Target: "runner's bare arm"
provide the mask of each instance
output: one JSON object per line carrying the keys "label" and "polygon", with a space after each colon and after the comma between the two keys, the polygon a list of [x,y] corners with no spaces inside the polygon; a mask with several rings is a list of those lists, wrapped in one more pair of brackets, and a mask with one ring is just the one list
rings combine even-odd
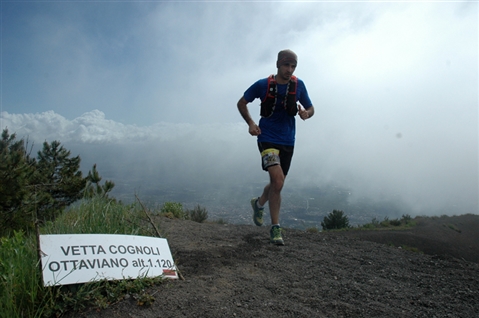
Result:
{"label": "runner's bare arm", "polygon": [[247,106],[248,102],[246,101],[244,97],[241,97],[237,104],[238,109],[241,115],[249,127],[249,132],[252,136],[256,136],[260,134],[261,134],[261,130],[253,120],[250,114]]}

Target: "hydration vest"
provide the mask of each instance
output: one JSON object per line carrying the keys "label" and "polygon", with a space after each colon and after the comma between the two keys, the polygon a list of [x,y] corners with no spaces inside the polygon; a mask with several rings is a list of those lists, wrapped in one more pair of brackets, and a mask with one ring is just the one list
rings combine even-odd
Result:
{"label": "hydration vest", "polygon": [[[273,74],[268,77],[267,91],[264,99],[262,100],[261,105],[260,115],[263,117],[270,117],[273,113],[276,106],[278,96],[277,89],[277,83]],[[283,101],[282,102],[284,108],[290,116],[295,116],[298,111],[298,107],[296,101],[297,77],[293,75],[287,85],[286,93]]]}

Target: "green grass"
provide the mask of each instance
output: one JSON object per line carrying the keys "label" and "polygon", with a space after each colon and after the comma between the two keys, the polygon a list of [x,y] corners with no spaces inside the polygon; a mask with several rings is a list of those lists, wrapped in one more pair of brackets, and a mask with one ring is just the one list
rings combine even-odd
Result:
{"label": "green grass", "polygon": [[170,218],[182,219],[194,221],[200,223],[205,222],[208,218],[208,212],[206,208],[199,206],[201,205],[197,205],[192,209],[184,209],[181,203],[173,202],[165,202],[161,207],[159,213],[161,215]]}
{"label": "green grass", "polygon": [[401,247],[404,251],[405,250],[416,253],[422,254],[424,253],[420,250],[418,248],[405,245],[401,245]]}
{"label": "green grass", "polygon": [[211,222],[213,223],[220,224],[224,224],[222,225],[227,224],[228,224],[228,221],[222,218],[218,218],[220,219],[217,219]]}
{"label": "green grass", "polygon": [[151,229],[144,220],[145,218],[140,206],[136,204],[129,205],[125,205],[112,200],[107,200],[99,198],[94,198],[90,200],[83,200],[78,204],[64,213],[53,222],[48,222],[41,230],[42,234],[80,234],[84,233],[93,234],[115,234],[138,235],[152,235]]}
{"label": "green grass", "polygon": [[[104,308],[128,294],[137,300],[138,305],[148,305],[152,300],[152,296],[145,292],[147,287],[164,282],[162,277],[152,278],[142,278],[134,280],[102,281],[73,285],[43,287],[42,275],[38,261],[35,235],[27,235],[22,232],[17,232],[11,237],[0,238],[0,318],[29,317],[45,317],[60,316],[68,311],[79,311],[88,307],[99,308]],[[126,205],[115,201],[98,198],[84,200],[72,207],[53,222],[48,223],[40,229],[42,234],[70,234],[89,233],[139,235],[156,236],[155,226],[148,221],[144,210],[138,204]]]}
{"label": "green grass", "polygon": [[451,224],[449,224],[446,226],[446,224],[443,224],[444,227],[447,227],[450,229],[455,231],[459,233],[463,232],[455,225],[450,223]]}
{"label": "green grass", "polygon": [[[399,246],[399,248],[404,250],[416,253],[423,254],[425,254],[422,251],[415,247],[413,247],[406,245],[402,244],[404,245]],[[391,247],[395,247],[395,246],[392,242],[388,242],[387,245],[387,246]]]}
{"label": "green grass", "polygon": [[38,269],[35,240],[31,237],[26,237],[23,232],[15,232],[13,236],[9,238],[0,238],[0,309],[0,313],[1,317],[33,317],[41,315],[41,308],[37,309],[32,304],[42,303],[44,294],[42,291],[41,273]]}
{"label": "green grass", "polygon": [[363,225],[358,226],[355,230],[378,230],[387,229],[389,230],[394,229],[401,230],[413,227],[417,224],[415,220],[411,218],[408,214],[403,215],[401,219],[390,219],[386,216],[383,221],[379,221],[374,217],[371,222]]}

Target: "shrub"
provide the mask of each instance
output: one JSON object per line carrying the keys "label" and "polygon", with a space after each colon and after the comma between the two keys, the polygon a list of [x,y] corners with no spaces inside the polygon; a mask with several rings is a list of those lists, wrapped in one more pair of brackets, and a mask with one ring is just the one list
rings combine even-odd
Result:
{"label": "shrub", "polygon": [[400,226],[402,224],[400,220],[398,219],[394,219],[389,221],[390,225],[395,226]]}
{"label": "shrub", "polygon": [[216,220],[215,219],[214,223],[226,225],[224,224],[228,224],[228,222],[222,218],[220,218]]}
{"label": "shrub", "polygon": [[389,225],[389,217],[387,216],[385,216],[383,222],[382,220],[379,224],[380,227],[389,227],[390,223]]}
{"label": "shrub", "polygon": [[309,227],[311,228],[307,228],[306,231],[310,233],[318,233],[319,231],[317,227]]}
{"label": "shrub", "polygon": [[344,212],[340,210],[333,210],[332,212],[327,215],[329,216],[325,216],[322,222],[321,223],[323,230],[339,229],[346,228],[350,228],[349,221],[346,215],[344,215]]}
{"label": "shrub", "polygon": [[160,213],[163,215],[168,216],[172,216],[173,218],[184,219],[188,219],[189,217],[188,213],[185,212],[181,203],[175,202],[165,202],[161,208]]}
{"label": "shrub", "polygon": [[402,215],[402,222],[403,220],[405,224],[409,224],[410,223],[412,219],[410,215],[408,214],[404,215]]}
{"label": "shrub", "polygon": [[189,217],[190,220],[200,223],[204,222],[208,217],[208,213],[206,209],[201,207],[200,205],[197,205],[194,209],[186,211]]}

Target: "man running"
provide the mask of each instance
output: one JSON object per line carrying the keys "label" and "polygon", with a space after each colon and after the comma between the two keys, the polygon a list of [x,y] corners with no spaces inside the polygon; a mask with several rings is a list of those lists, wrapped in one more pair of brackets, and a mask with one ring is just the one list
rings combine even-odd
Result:
{"label": "man running", "polygon": [[[284,245],[279,220],[281,201],[281,191],[292,160],[295,140],[295,116],[297,115],[304,120],[308,119],[314,115],[314,109],[303,81],[293,75],[297,65],[297,56],[292,50],[283,50],[278,53],[277,63],[277,74],[257,81],[246,90],[237,104],[239,112],[248,125],[250,134],[257,137],[257,142],[262,161],[262,168],[269,173],[270,182],[266,185],[261,196],[250,200],[254,212],[253,217],[254,223],[258,226],[262,226],[264,209],[265,205],[268,201],[272,226],[270,232],[270,242],[277,245]],[[253,120],[248,110],[248,103],[252,102],[257,98],[261,99],[261,118],[258,126]]]}

